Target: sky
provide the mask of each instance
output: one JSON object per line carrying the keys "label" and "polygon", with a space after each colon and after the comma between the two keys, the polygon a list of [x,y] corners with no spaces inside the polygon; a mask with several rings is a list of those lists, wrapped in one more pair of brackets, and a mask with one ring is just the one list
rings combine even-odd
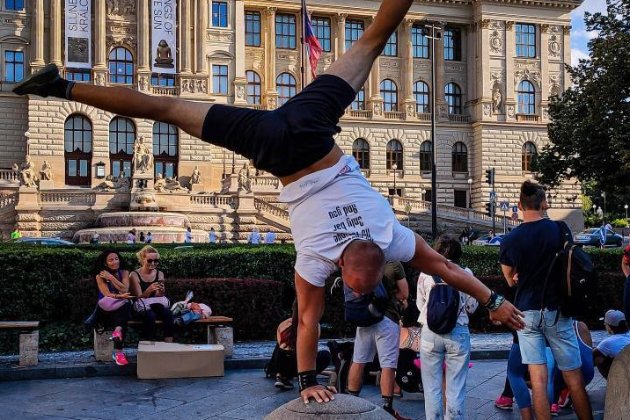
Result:
{"label": "sky", "polygon": [[588,11],[589,13],[606,12],[606,0],[584,0],[581,6],[571,13],[572,21],[571,43],[572,65],[576,65],[579,59],[584,58],[588,58],[588,50],[587,45],[588,41],[598,35],[594,32],[586,32],[584,24],[584,12]]}

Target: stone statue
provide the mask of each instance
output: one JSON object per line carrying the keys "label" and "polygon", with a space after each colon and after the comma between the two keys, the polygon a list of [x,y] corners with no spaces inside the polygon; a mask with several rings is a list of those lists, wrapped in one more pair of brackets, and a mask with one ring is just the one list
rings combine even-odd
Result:
{"label": "stone statue", "polygon": [[238,173],[238,191],[243,190],[247,192],[251,192],[251,177],[249,165],[245,163]]}
{"label": "stone statue", "polygon": [[173,178],[168,177],[170,178],[166,178],[164,187],[166,191],[173,192],[189,192],[188,188],[183,187],[177,179],[177,177],[171,177]]}
{"label": "stone statue", "polygon": [[105,180],[95,187],[95,189],[103,191],[115,190],[115,184],[113,176],[111,174],[106,176]]}
{"label": "stone statue", "polygon": [[52,181],[53,179],[52,173],[52,169],[48,162],[44,159],[40,173],[40,180]]}
{"label": "stone statue", "polygon": [[493,113],[496,114],[501,114],[502,112],[502,94],[499,86],[497,85],[496,84],[493,90],[492,99]]}
{"label": "stone statue", "polygon": [[166,40],[163,39],[159,41],[156,53],[155,63],[155,67],[164,68],[172,68],[174,67],[171,49]]}
{"label": "stone statue", "polygon": [[123,170],[118,178],[114,178],[111,174],[104,178],[106,179],[94,188],[101,191],[110,191],[114,190],[117,192],[129,192],[131,183],[129,179]]}
{"label": "stone statue", "polygon": [[20,185],[28,187],[34,187],[38,179],[33,163],[31,161],[30,155],[27,154],[23,163],[19,165],[17,163],[13,165],[13,170],[19,174],[20,181]]}
{"label": "stone statue", "polygon": [[144,174],[148,172],[153,171],[153,167],[154,161],[152,152],[150,148],[144,141],[144,137],[139,137],[136,141],[134,145],[133,168],[133,172],[136,174]]}
{"label": "stone statue", "polygon": [[198,166],[195,166],[195,168],[190,179],[190,184],[193,185],[200,184],[201,180],[201,174]]}
{"label": "stone statue", "polygon": [[154,189],[158,192],[164,192],[165,190],[166,183],[161,173],[158,173],[154,183]]}

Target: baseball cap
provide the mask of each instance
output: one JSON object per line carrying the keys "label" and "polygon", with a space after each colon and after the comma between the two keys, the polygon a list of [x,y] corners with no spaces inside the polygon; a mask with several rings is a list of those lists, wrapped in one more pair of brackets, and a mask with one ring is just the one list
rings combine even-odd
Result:
{"label": "baseball cap", "polygon": [[619,326],[620,322],[622,321],[626,321],[626,319],[624,313],[618,310],[608,310],[603,318],[600,318],[600,321],[604,321],[605,324],[615,327]]}

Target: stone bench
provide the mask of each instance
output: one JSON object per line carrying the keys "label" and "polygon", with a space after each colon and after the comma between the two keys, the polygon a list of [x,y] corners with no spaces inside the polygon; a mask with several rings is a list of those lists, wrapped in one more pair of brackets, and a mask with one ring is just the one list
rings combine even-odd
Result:
{"label": "stone bench", "polygon": [[379,407],[364,399],[345,394],[336,394],[334,400],[324,404],[319,404],[313,400],[307,406],[300,397],[291,401],[278,408],[268,415],[265,420],[308,420],[312,419],[331,420],[347,420],[351,419],[362,420],[391,420],[392,416]]}
{"label": "stone bench", "polygon": [[39,321],[0,321],[0,330],[19,330],[19,366],[35,366],[38,364],[39,326]]}
{"label": "stone bench", "polygon": [[[219,344],[223,345],[225,351],[224,353],[226,357],[232,357],[234,348],[233,337],[232,318],[223,316],[211,316],[211,317],[195,321],[191,324],[199,325],[200,324],[206,327],[207,344]],[[110,361],[112,356],[113,348],[113,343],[110,339],[112,331],[104,331],[101,335],[94,329],[94,353],[97,361]],[[131,320],[128,324],[129,327],[142,327],[142,321],[136,320]],[[162,324],[162,320],[157,320],[156,325]]]}

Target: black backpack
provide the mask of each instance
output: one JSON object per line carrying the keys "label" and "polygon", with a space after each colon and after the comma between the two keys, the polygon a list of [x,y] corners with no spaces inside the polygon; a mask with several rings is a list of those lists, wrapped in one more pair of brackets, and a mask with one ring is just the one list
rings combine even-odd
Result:
{"label": "black backpack", "polygon": [[344,284],[344,303],[345,321],[352,322],[361,327],[367,327],[375,324],[383,320],[385,308],[389,299],[387,291],[381,281],[373,292],[358,296],[355,296],[352,290]]}
{"label": "black backpack", "polygon": [[459,308],[460,300],[460,294],[457,290],[445,283],[438,276],[433,276],[435,285],[431,290],[429,294],[427,308],[427,325],[430,330],[437,334],[446,334],[452,331],[456,325],[460,312]]}
{"label": "black backpack", "polygon": [[558,273],[560,300],[560,311],[564,316],[573,317],[587,314],[596,296],[598,288],[598,277],[593,263],[589,255],[579,246],[574,244],[570,230],[565,222],[556,222],[560,230],[561,246],[553,260],[546,277],[543,290],[543,301],[540,307],[544,307],[544,298],[553,269],[558,265]]}
{"label": "black backpack", "polygon": [[414,363],[417,358],[417,353],[410,349],[400,349],[395,378],[396,382],[401,388],[403,390],[407,392],[414,393],[423,392],[420,369]]}

